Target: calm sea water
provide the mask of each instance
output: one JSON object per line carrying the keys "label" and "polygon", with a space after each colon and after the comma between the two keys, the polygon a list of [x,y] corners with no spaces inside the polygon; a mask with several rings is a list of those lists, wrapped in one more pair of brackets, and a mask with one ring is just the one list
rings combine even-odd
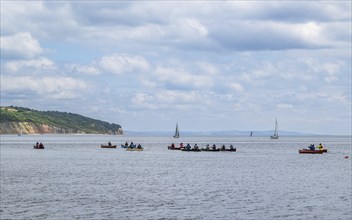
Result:
{"label": "calm sea water", "polygon": [[[351,190],[351,137],[283,137],[278,140],[271,140],[265,137],[189,137],[177,139],[166,137],[140,137],[97,135],[25,135],[21,136],[1,135],[1,189],[0,212],[1,219],[265,219],[352,219]],[[166,148],[171,142],[196,143],[203,146],[207,143],[224,144],[232,144],[237,148],[237,152],[191,152],[171,151]],[[100,149],[100,144],[109,142],[119,145],[127,140],[142,144],[146,149],[142,152],[131,152],[120,149]],[[311,143],[318,144],[320,141],[330,149],[328,153],[320,155],[300,155],[297,150]],[[33,150],[32,145],[39,140],[45,144],[46,150]]]}

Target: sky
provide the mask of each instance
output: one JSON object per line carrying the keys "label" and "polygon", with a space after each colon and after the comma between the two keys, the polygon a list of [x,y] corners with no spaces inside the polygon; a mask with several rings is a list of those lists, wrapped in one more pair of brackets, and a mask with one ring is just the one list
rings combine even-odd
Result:
{"label": "sky", "polygon": [[276,117],[281,130],[333,135],[351,135],[351,1],[109,1],[1,1],[1,106],[11,105],[26,107],[45,111],[50,110],[76,113],[97,119],[120,124],[124,130],[137,131],[173,131],[178,122],[180,131],[273,130]]}

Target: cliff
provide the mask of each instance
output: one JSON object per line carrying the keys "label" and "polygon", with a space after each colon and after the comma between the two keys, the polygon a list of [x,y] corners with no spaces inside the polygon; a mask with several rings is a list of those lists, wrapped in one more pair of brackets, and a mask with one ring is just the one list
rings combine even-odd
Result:
{"label": "cliff", "polygon": [[94,119],[77,114],[54,111],[39,111],[26,108],[9,106],[11,107],[0,107],[0,134],[33,134],[56,133],[60,134],[73,133],[107,134],[123,134],[122,128],[119,124],[110,123]]}

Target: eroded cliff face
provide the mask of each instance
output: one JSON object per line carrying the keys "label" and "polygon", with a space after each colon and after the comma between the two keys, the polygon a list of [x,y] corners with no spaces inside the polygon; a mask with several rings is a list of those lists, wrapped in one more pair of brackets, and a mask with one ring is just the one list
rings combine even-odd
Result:
{"label": "eroded cliff face", "polygon": [[36,125],[30,122],[3,122],[5,123],[0,123],[0,133],[3,134],[33,134],[52,133],[56,133],[61,134],[68,133],[72,133],[72,131],[69,131],[61,128],[53,127],[46,125]]}
{"label": "eroded cliff face", "polygon": [[[3,122],[5,123],[0,123],[0,134],[47,134],[57,134],[78,133],[84,133],[84,132],[71,129],[65,129],[51,126],[43,124],[41,125],[37,125],[33,123],[29,122]],[[110,134],[123,134],[123,132],[121,128],[118,131],[114,132],[107,132]]]}

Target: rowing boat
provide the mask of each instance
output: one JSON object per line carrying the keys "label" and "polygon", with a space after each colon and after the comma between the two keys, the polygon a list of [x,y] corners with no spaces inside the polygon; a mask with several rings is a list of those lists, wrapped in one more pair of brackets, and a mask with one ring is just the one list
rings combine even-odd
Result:
{"label": "rowing boat", "polygon": [[299,153],[302,154],[323,154],[324,150],[317,150],[303,149],[299,149]]}
{"label": "rowing boat", "polygon": [[200,150],[208,152],[218,152],[221,150],[219,149],[211,149],[203,148]]}
{"label": "rowing boat", "polygon": [[44,149],[44,146],[38,146],[34,145],[34,147],[33,145],[34,149]]}
{"label": "rowing boat", "polygon": [[116,145],[101,145],[101,148],[115,148],[118,146]]}
{"label": "rowing boat", "polygon": [[225,151],[232,152],[236,152],[236,148],[232,148],[234,149],[220,149],[220,151]]}
{"label": "rowing boat", "polygon": [[126,148],[126,151],[142,151],[145,149],[143,148]]}
{"label": "rowing boat", "polygon": [[201,152],[201,149],[188,149],[184,148],[186,149],[182,149],[182,151],[188,151]]}
{"label": "rowing boat", "polygon": [[183,147],[174,147],[168,146],[168,149],[171,150],[181,150],[185,148]]}

